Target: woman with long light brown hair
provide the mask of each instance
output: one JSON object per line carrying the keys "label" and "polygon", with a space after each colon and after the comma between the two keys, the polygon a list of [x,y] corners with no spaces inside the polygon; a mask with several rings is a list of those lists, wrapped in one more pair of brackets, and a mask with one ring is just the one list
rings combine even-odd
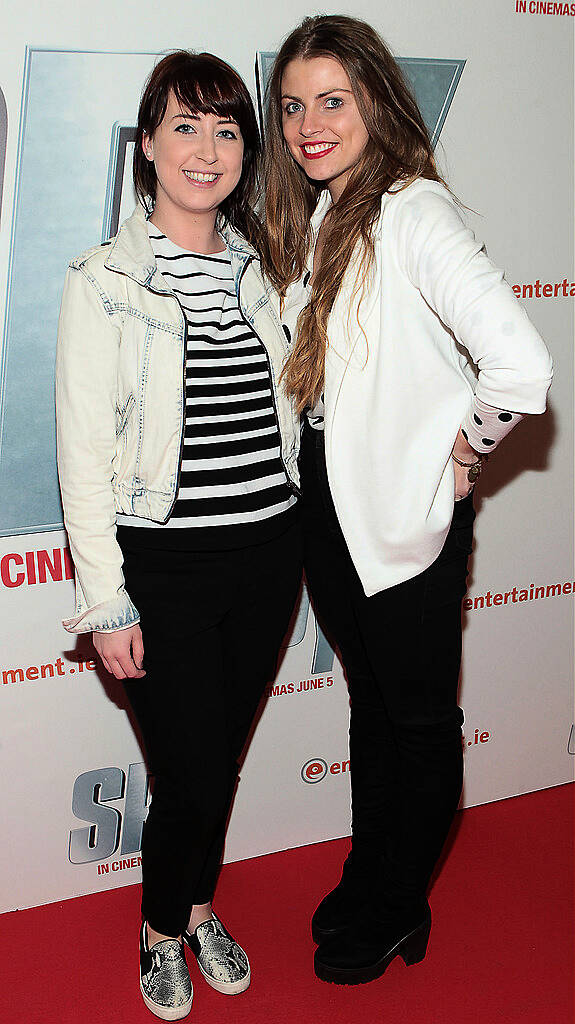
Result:
{"label": "woman with long light brown hair", "polygon": [[397,954],[409,965],[424,959],[431,922],[426,890],[458,805],[462,782],[462,712],[457,702],[461,647],[461,613],[474,520],[472,492],[485,458],[526,413],[543,413],[552,371],[548,351],[509,288],[463,221],[460,210],[437,170],[427,129],[395,60],[376,32],[362,21],[341,16],[307,18],[281,46],[270,80],[267,132],[265,269],[282,297],[283,317],[293,345],[282,380],[304,415],[301,460],[305,569],[314,604],[341,652],[351,696],[352,846],[338,886],[322,900],[312,919],[316,973],[324,980],[355,984],[380,976]]}

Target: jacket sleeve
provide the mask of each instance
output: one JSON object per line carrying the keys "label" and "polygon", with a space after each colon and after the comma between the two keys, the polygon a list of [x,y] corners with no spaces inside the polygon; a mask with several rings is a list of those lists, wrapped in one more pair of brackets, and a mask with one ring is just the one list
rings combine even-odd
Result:
{"label": "jacket sleeve", "polygon": [[395,215],[390,226],[395,235],[398,262],[412,283],[444,323],[467,349],[479,369],[476,396],[488,406],[520,413],[540,413],[545,410],[546,396],[552,377],[552,362],[547,348],[498,268],[494,266],[469,228],[464,224],[457,206],[446,190],[433,183],[410,194],[408,190],[397,197]]}
{"label": "jacket sleeve", "polygon": [[66,277],[59,321],[56,366],[57,458],[65,525],[76,572],[76,608],[74,617],[63,621],[69,632],[108,631],[126,628],[139,621],[139,616],[124,587],[121,550],[116,539],[115,508],[112,484],[116,433],[116,389],[120,329],[97,286],[82,269],[70,267]]}

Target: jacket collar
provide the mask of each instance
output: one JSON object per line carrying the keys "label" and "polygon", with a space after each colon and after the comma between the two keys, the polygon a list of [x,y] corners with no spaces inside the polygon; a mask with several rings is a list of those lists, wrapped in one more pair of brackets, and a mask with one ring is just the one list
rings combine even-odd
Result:
{"label": "jacket collar", "polygon": [[219,218],[218,231],[225,241],[230,254],[232,271],[234,278],[234,283],[236,292],[239,296],[239,285],[244,270],[247,264],[253,259],[259,259],[255,250],[244,237],[234,230],[229,223],[222,218]]}
{"label": "jacket collar", "polygon": [[314,239],[317,234],[325,216],[333,204],[331,198],[329,191],[326,189],[319,193],[317,204],[311,217],[310,223],[314,237]]}
{"label": "jacket collar", "polygon": [[[106,268],[126,275],[145,287],[162,294],[171,294],[171,290],[158,270],[148,234],[146,213],[139,203],[131,216],[122,224],[113,242],[105,263]],[[224,220],[220,219],[217,230],[224,240],[230,253],[233,274],[236,286],[247,262],[258,256],[252,246]]]}
{"label": "jacket collar", "polygon": [[126,275],[145,287],[168,294],[169,289],[158,271],[148,235],[146,213],[139,203],[132,214],[121,226],[113,242],[105,263],[106,268]]}

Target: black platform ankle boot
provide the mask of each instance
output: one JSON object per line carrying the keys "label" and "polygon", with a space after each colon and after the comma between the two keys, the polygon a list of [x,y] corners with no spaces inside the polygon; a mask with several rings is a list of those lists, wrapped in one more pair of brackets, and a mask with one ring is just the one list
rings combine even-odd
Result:
{"label": "black platform ankle boot", "polygon": [[316,951],[314,959],[315,974],[322,980],[342,984],[358,984],[370,981],[381,976],[395,957],[400,955],[407,966],[421,962],[425,957],[431,925],[431,911],[426,901],[423,906],[407,912],[389,914],[377,919],[368,911],[356,913],[352,921],[344,928],[323,940]]}

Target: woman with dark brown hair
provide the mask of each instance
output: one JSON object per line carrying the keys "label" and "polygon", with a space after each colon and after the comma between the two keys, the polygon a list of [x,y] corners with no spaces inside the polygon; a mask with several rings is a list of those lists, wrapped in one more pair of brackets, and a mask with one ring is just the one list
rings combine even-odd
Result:
{"label": "woman with dark brown hair", "polygon": [[164,58],[153,70],[140,100],[133,177],[140,204],[113,239],[71,262],[66,281],[59,328],[57,367],[58,462],[66,526],[76,570],[77,613],[64,624],[72,632],[89,632],[106,669],[122,681],[141,730],[155,783],[142,843],[143,886],[139,984],[146,1007],[163,1020],[182,1019],[191,1009],[192,988],[182,944],[188,943],[208,984],[225,995],[243,992],[251,982],[248,958],[213,911],[212,904],[240,756],[266,683],[270,680],[301,580],[301,548],[297,511],[299,426],[292,404],[277,387],[288,346],[257,259],[259,224],[252,207],[260,142],[253,106],[245,85],[233,69],[213,55],[179,51]]}
{"label": "woman with dark brown hair", "polygon": [[300,459],[305,569],[315,607],[341,651],[351,697],[352,848],[338,886],[321,901],[312,919],[316,974],[324,980],[353,984],[379,977],[397,954],[409,965],[424,958],[431,924],[427,889],[458,804],[462,782],[462,712],[457,702],[461,647],[461,600],[465,592],[474,516],[472,492],[486,457],[525,413],[543,413],[552,370],[547,350],[508,286],[463,221],[458,206],[438,173],[425,123],[394,59],[374,29],[354,18],[327,16],[306,19],[282,44],[270,80],[267,130],[265,270],[279,291],[292,346],[282,382],[305,416]]}

